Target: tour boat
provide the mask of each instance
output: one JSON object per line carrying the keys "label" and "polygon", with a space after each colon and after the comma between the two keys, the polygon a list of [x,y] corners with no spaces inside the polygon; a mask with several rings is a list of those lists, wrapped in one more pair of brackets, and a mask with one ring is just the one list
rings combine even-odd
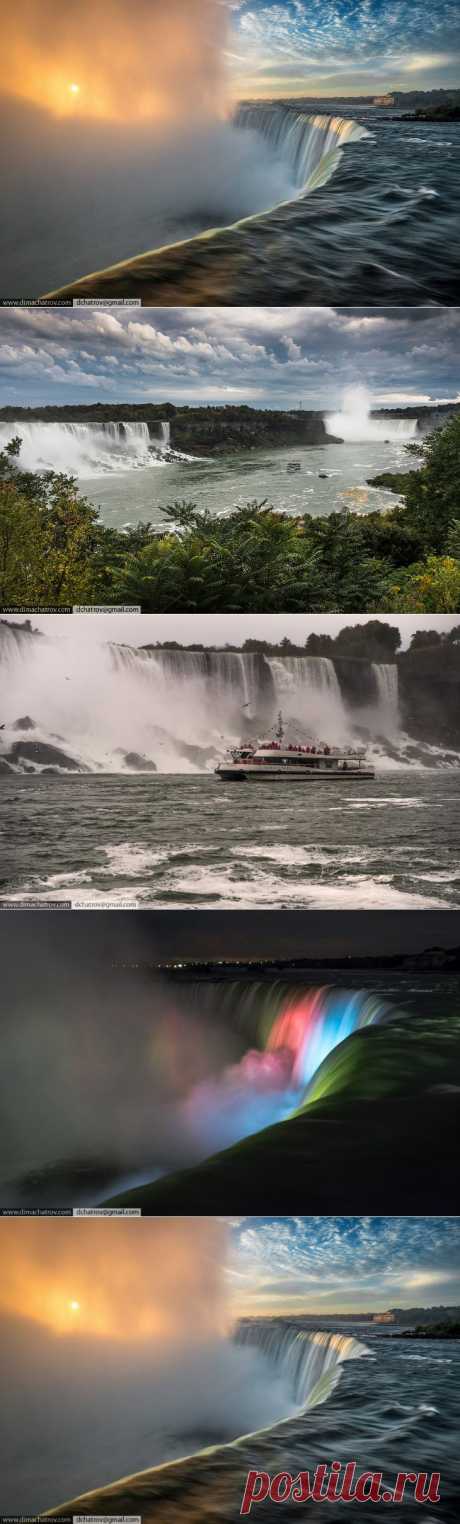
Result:
{"label": "tour boat", "polygon": [[367,759],[364,747],[338,746],[315,740],[304,743],[287,740],[282,716],[280,712],[273,739],[243,743],[229,750],[226,757],[215,769],[216,774],[221,780],[264,781],[283,778],[290,781],[317,782],[325,780],[360,781],[375,779],[375,769]]}

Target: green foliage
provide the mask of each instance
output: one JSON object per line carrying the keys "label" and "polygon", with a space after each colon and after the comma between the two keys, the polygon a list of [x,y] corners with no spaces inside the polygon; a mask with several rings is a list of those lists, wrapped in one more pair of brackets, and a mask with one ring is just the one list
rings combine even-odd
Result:
{"label": "green foliage", "polygon": [[460,606],[460,561],[452,557],[428,555],[424,562],[420,562],[400,573],[398,583],[389,586],[387,605],[389,610],[403,612],[451,613],[457,612]]}
{"label": "green foliage", "polygon": [[[144,612],[457,612],[460,604],[460,416],[456,416],[424,444],[422,468],[406,474],[374,479],[405,496],[405,502],[385,511],[361,515],[341,512],[320,518],[306,514],[297,518],[275,512],[267,503],[254,502],[218,518],[188,502],[176,503],[164,510],[164,529],[143,523],[125,532],[105,527],[72,478],[50,472],[35,474],[19,469],[20,439],[13,439],[0,456],[0,600],[2,604],[139,603]],[[367,629],[367,635],[374,643],[376,660],[395,655],[399,634],[391,624]],[[358,627],[342,634],[340,655],[360,654],[362,637]],[[322,646],[309,654],[326,654],[325,638],[318,637]]]}
{"label": "green foliage", "polygon": [[424,444],[424,463],[420,471],[410,474],[406,495],[408,518],[421,535],[425,551],[441,555],[447,547],[447,541],[452,522],[460,517],[460,415],[455,415],[447,426],[435,432]]}
{"label": "green foliage", "polygon": [[434,646],[438,647],[442,645],[445,637],[438,631],[434,629],[432,630],[419,630],[414,633],[410,642],[409,651],[412,652]]}
{"label": "green foliage", "polygon": [[277,515],[262,504],[252,503],[227,517],[213,518],[208,511],[200,512],[190,503],[176,503],[164,513],[174,524],[175,532],[152,538],[137,556],[130,555],[113,583],[117,601],[139,601],[145,611],[174,611],[181,612],[208,611],[286,611],[299,607],[315,609],[321,607],[323,585],[314,548],[306,550],[300,521]]}
{"label": "green foliage", "polygon": [[404,1332],[404,1337],[418,1338],[423,1337],[433,1339],[447,1338],[445,1339],[460,1338],[460,1321],[454,1318],[448,1319],[442,1321],[418,1325],[409,1333]]}
{"label": "green foliage", "polygon": [[93,561],[99,533],[97,511],[78,494],[76,482],[71,478],[51,472],[37,475],[20,471],[17,464],[21,441],[14,439],[0,455],[0,600],[2,604],[30,603],[63,605],[74,602],[94,602],[95,588]]}
{"label": "green foliage", "polygon": [[458,560],[460,560],[460,519],[454,519],[450,525],[447,538],[447,547],[448,553]]}

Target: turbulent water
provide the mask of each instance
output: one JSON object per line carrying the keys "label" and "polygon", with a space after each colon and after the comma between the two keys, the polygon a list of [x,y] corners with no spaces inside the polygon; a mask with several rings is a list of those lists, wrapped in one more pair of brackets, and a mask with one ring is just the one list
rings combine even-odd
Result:
{"label": "turbulent water", "polygon": [[[2,180],[9,218],[0,230],[1,289],[12,297],[35,298],[59,284],[83,277],[87,272],[136,255],[137,251],[195,237],[203,231],[262,210],[296,191],[288,160],[279,157],[252,129],[237,129],[230,120],[200,121],[201,107],[198,89],[192,114],[185,128],[181,109],[167,130],[146,121],[144,127],[124,122],[117,131],[112,123],[98,123],[94,117],[79,117],[77,139],[74,121],[28,110],[23,101],[4,118]],[[15,153],[7,155],[6,140],[14,145]]]}
{"label": "turbulent water", "polygon": [[[281,1422],[226,1445],[218,1444],[174,1463],[129,1479],[92,1496],[87,1507],[99,1514],[137,1510],[147,1522],[163,1517],[198,1524],[207,1516],[220,1524],[237,1524],[248,1469],[294,1474],[336,1460],[357,1462],[358,1471],[383,1471],[384,1482],[393,1486],[399,1470],[441,1471],[441,1502],[421,1511],[431,1524],[456,1524],[458,1503],[455,1436],[460,1418],[459,1384],[460,1362],[458,1341],[390,1339],[371,1322],[331,1321],[274,1319],[245,1323],[236,1336],[252,1349],[263,1350],[268,1379],[287,1375],[292,1401]],[[315,1515],[322,1521],[347,1516],[357,1504],[315,1503]],[[275,1524],[280,1510],[268,1501],[254,1508],[252,1517]],[[407,1524],[420,1517],[421,1507],[412,1501],[410,1487],[402,1511]],[[359,1516],[370,1522],[375,1514],[375,1505],[359,1503]],[[283,1516],[296,1520],[299,1506],[284,1504]]]}
{"label": "turbulent water", "polygon": [[17,777],[2,779],[3,814],[2,897],[39,903],[70,900],[78,906],[136,905],[142,908],[398,908],[460,907],[459,796],[457,776],[395,771],[363,786],[330,783],[293,794],[265,782],[263,791],[222,783],[211,777]]}
{"label": "turbulent water", "polygon": [[[217,1441],[221,1443],[236,1438],[243,1429],[265,1427],[305,1405],[314,1377],[314,1366],[322,1362],[332,1385],[340,1361],[354,1342],[343,1340],[343,1354],[331,1335],[321,1336],[330,1350],[305,1344],[312,1354],[311,1371],[306,1358],[303,1390],[296,1390],[284,1352],[270,1360],[259,1343],[215,1336],[194,1346],[186,1337],[163,1348],[153,1343],[119,1353],[110,1345],[100,1366],[94,1350],[82,1351],[64,1338],[46,1343],[46,1334],[34,1328],[29,1333],[29,1365],[24,1372],[24,1352],[20,1328],[2,1323],[2,1338],[8,1378],[9,1402],[0,1438],[0,1507],[40,1509],[84,1486],[111,1480],[120,1471],[173,1459]],[[71,1393],[68,1389],[68,1361],[72,1366]],[[43,1402],[43,1381],[52,1386]],[[59,1392],[63,1382],[67,1390],[64,1402]],[[115,1391],[109,1392],[111,1370]],[[24,1444],[18,1445],[18,1429]]]}
{"label": "turbulent water", "polygon": [[83,480],[110,474],[117,476],[138,471],[146,472],[157,466],[164,466],[170,462],[187,462],[191,457],[172,449],[170,439],[170,424],[161,420],[157,423],[135,422],[51,422],[25,421],[20,420],[0,424],[0,449],[5,447],[14,435],[21,438],[21,467],[27,471],[39,472],[49,470],[74,475]]}
{"label": "turbulent water", "polygon": [[417,305],[427,300],[455,304],[458,294],[458,261],[456,225],[460,123],[421,124],[394,120],[380,110],[344,107],[339,117],[333,103],[322,102],[322,115],[280,103],[240,107],[238,122],[260,139],[261,153],[269,147],[285,165],[286,187],[284,198],[264,214],[254,208],[254,215],[236,224],[138,258],[76,285],[89,294],[138,295],[151,304],[287,302],[384,305],[391,304]]}
{"label": "turbulent water", "polygon": [[[33,635],[12,624],[2,626],[3,716],[0,738],[4,842],[1,880],[3,896],[34,901],[69,900],[79,904],[130,903],[142,906],[257,907],[423,907],[460,904],[458,753],[436,744],[432,728],[427,741],[412,740],[402,726],[397,663],[362,663],[354,688],[343,687],[342,669],[326,657],[266,657],[258,653],[164,650],[147,648],[95,643],[82,621],[64,622],[56,638]],[[266,781],[263,791],[218,780],[213,769],[240,735],[258,737],[271,728],[280,709],[293,734],[345,745],[365,742],[377,770],[374,781],[329,781],[296,792]]]}
{"label": "turbulent water", "polygon": [[[403,448],[417,435],[417,419],[371,419],[368,398],[361,404],[354,388],[352,397],[345,401],[344,410],[328,419],[330,432],[344,439],[345,443],[246,451],[205,459],[176,450],[168,423],[49,423],[16,421],[0,424],[0,447],[4,447],[15,434],[22,438],[21,463],[27,470],[53,469],[76,475],[84,485],[84,493],[101,511],[103,521],[118,529],[142,520],[164,525],[162,509],[184,498],[218,515],[251,501],[266,501],[283,512],[321,514],[348,509],[359,512],[388,508],[397,501],[391,493],[368,485],[368,478],[383,471],[403,472],[414,468],[414,460]],[[288,472],[288,464],[294,459],[300,463],[300,472]]]}
{"label": "turbulent water", "polygon": [[[206,461],[170,462],[154,476],[139,469],[134,476],[112,474],[85,480],[85,492],[100,510],[103,521],[118,529],[145,520],[164,525],[162,509],[184,499],[217,514],[225,514],[252,501],[265,502],[277,509],[294,515],[305,513],[323,515],[347,509],[358,512],[376,511],[394,506],[398,499],[386,490],[369,486],[368,479],[384,471],[403,471],[413,469],[414,462],[405,452],[403,442],[386,442],[380,441],[316,447],[294,446],[290,448],[224,455]],[[300,462],[300,471],[288,472],[288,463],[293,460]]]}

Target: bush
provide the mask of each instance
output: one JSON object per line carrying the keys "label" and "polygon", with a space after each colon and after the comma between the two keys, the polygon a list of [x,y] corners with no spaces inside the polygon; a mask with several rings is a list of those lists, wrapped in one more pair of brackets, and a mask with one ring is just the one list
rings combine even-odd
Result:
{"label": "bush", "polygon": [[460,603],[460,415],[425,443],[422,469],[400,476],[375,479],[406,494],[406,504],[361,516],[336,512],[327,517],[290,517],[274,511],[267,503],[254,502],[218,518],[188,502],[176,503],[164,511],[165,529],[158,531],[146,523],[125,532],[104,527],[95,509],[80,494],[75,479],[51,472],[35,474],[21,471],[18,462],[20,440],[13,440],[0,457],[0,599],[3,604],[139,603],[144,612],[457,612]]}
{"label": "bush", "polygon": [[50,472],[39,475],[21,472],[16,464],[20,441],[14,440],[0,456],[0,600],[2,604],[28,603],[65,605],[69,603],[98,601],[94,570],[94,559],[99,533],[97,511],[80,496],[75,479]]}
{"label": "bush", "polygon": [[401,574],[398,583],[389,586],[387,607],[389,611],[428,613],[434,612],[447,613],[457,612],[460,606],[460,560],[449,556],[439,557],[431,555],[422,563],[418,563]]}

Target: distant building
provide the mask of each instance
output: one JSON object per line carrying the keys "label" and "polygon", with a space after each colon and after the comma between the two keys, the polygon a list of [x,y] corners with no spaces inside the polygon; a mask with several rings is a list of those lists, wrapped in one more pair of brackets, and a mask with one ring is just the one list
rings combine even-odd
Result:
{"label": "distant building", "polygon": [[395,96],[388,94],[375,97],[373,102],[374,106],[380,106],[384,107],[389,106],[395,106]]}

